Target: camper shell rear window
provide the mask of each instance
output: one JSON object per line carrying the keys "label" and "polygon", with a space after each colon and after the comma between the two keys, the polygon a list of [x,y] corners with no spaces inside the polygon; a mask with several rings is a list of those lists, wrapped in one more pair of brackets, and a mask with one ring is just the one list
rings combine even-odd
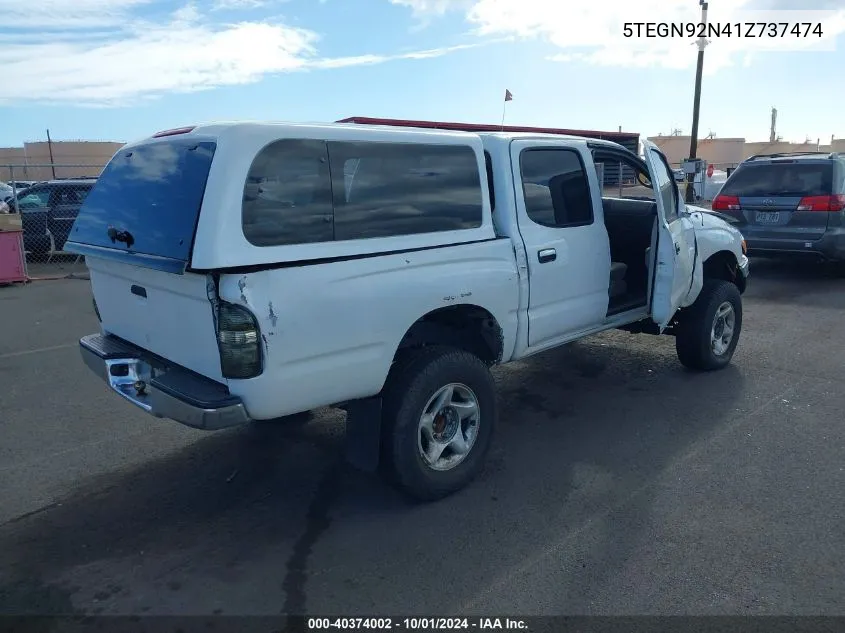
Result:
{"label": "camper shell rear window", "polygon": [[108,249],[184,262],[188,262],[209,172],[216,148],[216,142],[185,137],[160,140],[120,150],[109,162],[85,200],[72,230],[69,242],[79,252],[85,252],[87,247]]}

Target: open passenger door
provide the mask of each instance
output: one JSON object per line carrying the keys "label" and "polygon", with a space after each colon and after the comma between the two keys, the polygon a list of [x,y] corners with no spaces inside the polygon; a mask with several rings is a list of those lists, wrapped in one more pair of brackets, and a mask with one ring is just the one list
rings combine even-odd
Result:
{"label": "open passenger door", "polygon": [[695,231],[691,221],[684,212],[685,205],[681,199],[673,174],[665,157],[653,143],[643,139],[644,153],[658,209],[658,231],[654,278],[651,302],[651,315],[654,322],[663,330],[669,323],[687,296],[692,286],[696,253]]}

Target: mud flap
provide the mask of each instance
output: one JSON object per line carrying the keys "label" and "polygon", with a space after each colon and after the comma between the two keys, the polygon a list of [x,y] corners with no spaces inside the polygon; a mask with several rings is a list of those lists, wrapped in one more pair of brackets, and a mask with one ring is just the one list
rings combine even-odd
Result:
{"label": "mud flap", "polygon": [[381,431],[382,401],[379,396],[365,399],[348,402],[344,407],[347,413],[346,422],[346,461],[357,469],[367,472],[375,472],[379,464]]}

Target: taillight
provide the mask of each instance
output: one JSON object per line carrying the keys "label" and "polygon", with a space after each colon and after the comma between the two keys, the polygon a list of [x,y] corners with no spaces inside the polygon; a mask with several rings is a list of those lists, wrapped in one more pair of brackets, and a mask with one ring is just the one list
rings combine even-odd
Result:
{"label": "taillight", "polygon": [[241,306],[220,301],[219,307],[217,335],[223,376],[227,378],[240,379],[253,378],[262,372],[261,339],[258,324],[253,314],[248,310]]}
{"label": "taillight", "polygon": [[808,196],[801,199],[797,208],[798,211],[809,211],[832,212],[842,211],[845,207],[845,195],[841,194],[836,195],[820,196]]}
{"label": "taillight", "polygon": [[712,201],[711,210],[722,211],[735,211],[741,209],[739,198],[734,196],[719,195]]}
{"label": "taillight", "polygon": [[191,126],[189,127],[185,127],[172,129],[161,131],[153,135],[153,138],[158,138],[176,135],[187,134],[194,130],[196,126]]}

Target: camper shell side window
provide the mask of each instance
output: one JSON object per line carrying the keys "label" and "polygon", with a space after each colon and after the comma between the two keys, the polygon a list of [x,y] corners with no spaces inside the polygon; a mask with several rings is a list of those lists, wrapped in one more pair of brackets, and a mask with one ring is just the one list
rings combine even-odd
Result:
{"label": "camper shell side window", "polygon": [[471,146],[403,143],[330,141],[283,139],[269,144],[258,153],[250,169],[244,189],[242,208],[242,227],[247,241],[257,246],[266,246],[366,239],[478,228],[484,219],[480,176],[476,155]]}

